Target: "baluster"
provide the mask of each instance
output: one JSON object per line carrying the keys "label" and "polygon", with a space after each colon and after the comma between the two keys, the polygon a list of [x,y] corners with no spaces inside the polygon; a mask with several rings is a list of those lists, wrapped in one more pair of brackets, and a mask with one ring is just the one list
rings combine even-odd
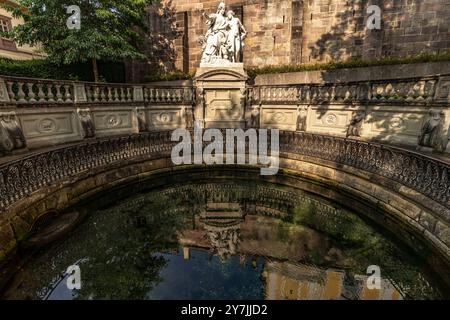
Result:
{"label": "baluster", "polygon": [[10,100],[11,100],[15,102],[17,101],[17,98],[13,90],[13,88],[14,82],[7,82],[8,86],[7,85],[8,89],[8,94],[10,98]]}
{"label": "baluster", "polygon": [[113,91],[111,87],[109,85],[107,88],[107,97],[108,101],[114,101],[113,96]]}
{"label": "baluster", "polygon": [[47,92],[48,102],[55,102],[54,97],[54,95],[52,89],[52,85],[51,83],[47,83],[46,88],[47,86]]}
{"label": "baluster", "polygon": [[127,87],[127,101],[133,101],[133,95],[132,97],[133,91],[132,93],[131,87]]}
{"label": "baluster", "polygon": [[150,88],[149,91],[149,102],[153,103],[155,99],[154,90],[155,89]]}
{"label": "baluster", "polygon": [[29,102],[33,103],[36,102],[34,90],[33,92],[33,85],[35,84],[31,83],[28,83],[26,84],[28,91]]}
{"label": "baluster", "polygon": [[18,84],[18,102],[27,102],[25,98],[25,92],[23,90],[23,85],[25,85],[21,82],[16,83]]}
{"label": "baluster", "polygon": [[61,85],[57,83],[55,84],[56,92],[57,102],[60,103],[64,102],[62,98],[61,90],[59,89],[61,89]]}
{"label": "baluster", "polygon": [[93,86],[93,100],[94,102],[98,102],[99,95],[98,92],[98,88],[99,90],[98,86]]}
{"label": "baluster", "polygon": [[65,99],[67,103],[71,103],[72,101],[71,87],[70,85],[64,85],[65,93]]}
{"label": "baluster", "polygon": [[38,96],[38,101],[41,102],[45,102],[45,94],[43,90],[43,85],[45,84],[41,83],[38,83],[37,85],[38,91],[37,98]]}
{"label": "baluster", "polygon": [[100,100],[101,102],[105,102],[106,101],[106,97],[105,93],[106,87],[101,86],[99,87],[100,93]]}
{"label": "baluster", "polygon": [[113,101],[118,101],[119,99],[119,95],[118,88],[116,87],[114,87],[113,92]]}

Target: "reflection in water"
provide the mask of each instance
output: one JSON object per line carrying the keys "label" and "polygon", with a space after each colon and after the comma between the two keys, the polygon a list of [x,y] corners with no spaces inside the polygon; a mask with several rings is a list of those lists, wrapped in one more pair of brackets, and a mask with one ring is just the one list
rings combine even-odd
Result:
{"label": "reflection in water", "polygon": [[[5,298],[55,299],[337,299],[399,299],[440,298],[442,293],[422,271],[420,261],[376,231],[356,215],[334,204],[293,189],[264,184],[237,184],[225,182],[184,185],[137,195],[101,209],[93,209],[87,220],[63,241],[52,245],[34,256],[15,277],[10,287],[4,294]],[[82,289],[73,291],[67,290],[65,270],[74,263],[81,267]],[[371,265],[379,265],[382,273],[381,289],[368,290],[366,268]]]}

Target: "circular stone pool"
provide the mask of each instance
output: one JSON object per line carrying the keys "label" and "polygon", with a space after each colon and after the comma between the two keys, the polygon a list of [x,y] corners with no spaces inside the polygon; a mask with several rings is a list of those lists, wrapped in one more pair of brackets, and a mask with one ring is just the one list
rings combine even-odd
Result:
{"label": "circular stone pool", "polygon": [[[379,229],[346,207],[296,189],[265,183],[225,181],[200,181],[159,188],[125,197],[120,197],[111,192],[86,205],[71,209],[86,213],[84,221],[62,239],[25,255],[21,269],[12,277],[1,298],[19,299],[428,299],[449,297],[449,289],[427,269],[426,254],[414,253],[401,243],[393,239],[392,235]],[[76,283],[77,278],[65,271],[71,266],[79,266],[79,289],[69,289],[68,283]],[[380,281],[372,274],[374,270],[380,270]]]}

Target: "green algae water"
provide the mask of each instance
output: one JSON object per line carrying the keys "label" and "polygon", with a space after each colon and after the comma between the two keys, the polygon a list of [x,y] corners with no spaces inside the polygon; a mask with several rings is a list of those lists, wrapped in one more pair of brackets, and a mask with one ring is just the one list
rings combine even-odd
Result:
{"label": "green algae water", "polygon": [[[253,299],[286,299],[297,300],[316,299],[339,300],[368,299],[436,299],[449,297],[449,289],[432,275],[426,266],[426,255],[413,254],[408,248],[366,221],[357,213],[337,204],[295,189],[268,184],[221,181],[177,185],[117,199],[111,194],[89,206],[74,209],[87,212],[87,216],[79,226],[62,239],[33,252],[12,279],[2,294],[3,299]],[[81,289],[69,289],[72,279],[66,270],[71,266],[78,266]],[[374,266],[381,272],[378,283],[371,272]]]}

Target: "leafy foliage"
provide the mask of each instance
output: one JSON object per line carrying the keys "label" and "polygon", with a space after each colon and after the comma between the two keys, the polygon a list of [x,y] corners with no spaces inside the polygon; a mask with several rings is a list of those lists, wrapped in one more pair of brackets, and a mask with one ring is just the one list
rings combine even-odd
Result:
{"label": "leafy foliage", "polygon": [[[151,1],[146,0],[23,0],[18,0],[18,4],[28,10],[23,10],[19,7],[7,6],[16,18],[23,18],[24,23],[13,28],[9,35],[19,44],[27,44],[40,47],[49,57],[54,62],[67,64],[94,59],[99,59],[117,61],[126,58],[137,58],[143,56],[137,51],[136,46],[140,41],[139,30],[146,29],[144,16],[146,7]],[[70,5],[76,5],[80,7],[81,13],[81,29],[69,29],[66,24],[69,16],[66,11]]]}
{"label": "leafy foliage", "polygon": [[[139,45],[143,39],[143,35],[147,29],[146,21],[147,7],[153,0],[17,0],[18,5],[2,4],[4,8],[10,11],[14,17],[23,19],[23,23],[16,26],[10,31],[1,35],[12,39],[20,45],[27,44],[36,47],[47,55],[50,62],[59,65],[68,65],[81,62],[91,61],[95,81],[99,81],[97,60],[118,61],[134,58],[146,58],[139,50]],[[67,12],[68,7],[74,5],[80,7],[80,28],[69,29],[67,23],[72,14]]]}

